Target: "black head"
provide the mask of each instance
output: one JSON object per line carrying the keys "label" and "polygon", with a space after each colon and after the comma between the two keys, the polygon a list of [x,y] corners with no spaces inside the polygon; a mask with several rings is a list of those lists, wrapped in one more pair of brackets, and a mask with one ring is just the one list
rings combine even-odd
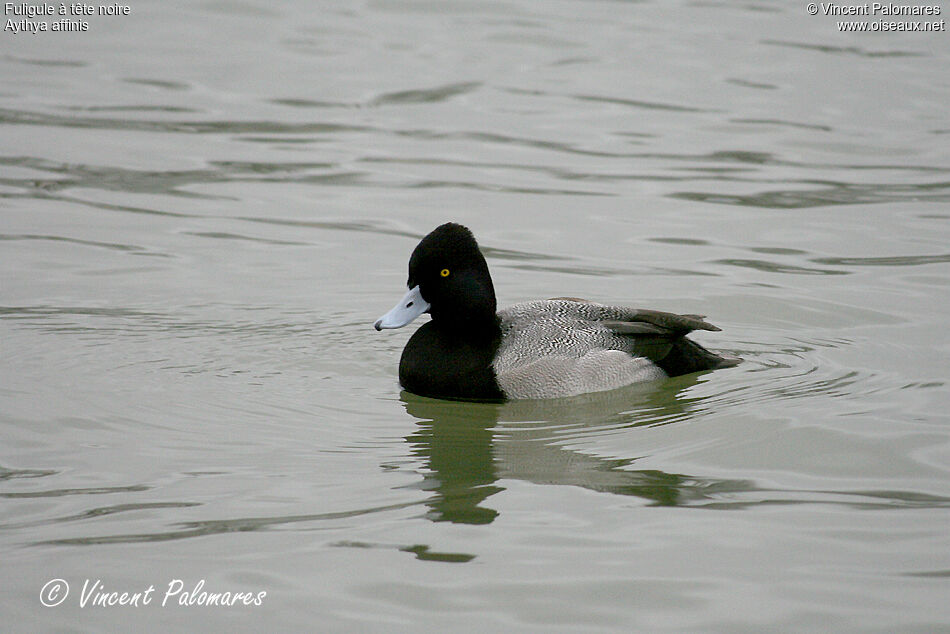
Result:
{"label": "black head", "polygon": [[418,287],[424,300],[430,304],[429,311],[434,321],[447,325],[471,326],[479,322],[494,323],[496,310],[496,298],[487,264],[471,231],[464,226],[454,223],[446,223],[436,228],[419,243],[413,252],[409,264],[408,288]]}

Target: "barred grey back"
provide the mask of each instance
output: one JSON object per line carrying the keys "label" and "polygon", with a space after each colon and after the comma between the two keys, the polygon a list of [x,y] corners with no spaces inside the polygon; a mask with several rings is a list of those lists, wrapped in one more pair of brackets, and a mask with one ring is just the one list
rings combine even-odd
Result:
{"label": "barred grey back", "polygon": [[[612,389],[632,383],[666,377],[665,373],[646,358],[635,356],[633,338],[618,333],[610,324],[642,321],[641,310],[566,299],[532,301],[514,305],[499,312],[502,340],[493,365],[500,387],[509,398],[551,398]],[[672,332],[667,329],[645,324],[646,332]]]}

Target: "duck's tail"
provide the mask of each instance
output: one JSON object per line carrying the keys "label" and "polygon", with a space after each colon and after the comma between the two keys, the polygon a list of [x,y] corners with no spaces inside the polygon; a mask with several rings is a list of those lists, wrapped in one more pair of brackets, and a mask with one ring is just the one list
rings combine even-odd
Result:
{"label": "duck's tail", "polygon": [[685,337],[681,336],[672,341],[669,352],[660,359],[654,359],[653,362],[667,373],[671,377],[703,371],[735,366],[740,363],[741,359],[711,352],[699,344]]}

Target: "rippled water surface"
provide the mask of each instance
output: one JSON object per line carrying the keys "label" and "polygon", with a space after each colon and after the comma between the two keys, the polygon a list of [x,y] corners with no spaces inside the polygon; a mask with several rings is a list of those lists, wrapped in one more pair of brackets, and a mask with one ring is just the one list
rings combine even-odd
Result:
{"label": "rippled water surface", "polygon": [[[127,16],[89,18],[85,33],[0,34],[0,608],[10,631],[224,630],[319,631],[950,631],[950,343],[950,34],[839,34],[833,17],[807,15],[804,4],[761,2],[142,2]],[[395,374],[400,351],[414,328],[376,333],[370,324],[403,294],[409,253],[421,236],[446,219],[470,225],[485,250],[501,304],[564,295],[705,315],[723,331],[696,336],[707,346],[745,358],[736,368],[566,400],[498,405],[442,402],[400,393]],[[257,606],[178,605],[203,593],[266,593]],[[151,603],[137,607],[82,603],[84,584],[89,595],[154,590]]]}

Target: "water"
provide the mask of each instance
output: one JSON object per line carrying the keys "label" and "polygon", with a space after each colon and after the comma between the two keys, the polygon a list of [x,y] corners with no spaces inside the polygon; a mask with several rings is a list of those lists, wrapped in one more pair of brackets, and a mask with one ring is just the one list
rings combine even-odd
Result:
{"label": "water", "polygon": [[[91,16],[85,33],[0,34],[0,546],[3,625],[11,631],[193,630],[448,631],[950,631],[948,315],[950,311],[949,35],[937,33],[841,34],[832,18],[773,3],[533,2],[194,3],[142,1],[126,16]],[[469,224],[484,246],[501,304],[563,295],[706,315],[724,330],[696,336],[705,345],[746,359],[740,367],[566,401],[480,405],[431,401],[400,393],[395,379],[399,353],[414,328],[377,334],[371,324],[403,294],[408,255],[421,236],[446,219]],[[204,592],[264,594],[258,606],[181,606]],[[152,587],[149,605],[97,607],[94,597]],[[55,595],[53,579],[69,583],[69,595]]]}

